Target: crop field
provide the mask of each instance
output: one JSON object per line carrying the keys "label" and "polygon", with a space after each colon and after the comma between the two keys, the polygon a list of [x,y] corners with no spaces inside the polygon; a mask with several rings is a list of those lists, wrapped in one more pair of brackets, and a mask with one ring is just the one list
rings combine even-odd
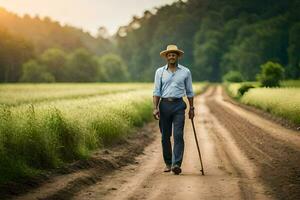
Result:
{"label": "crop field", "polygon": [[[110,145],[133,132],[134,127],[142,126],[144,122],[152,120],[152,90],[153,84],[147,84],[133,83],[131,84],[72,84],[4,85],[0,86],[0,94],[1,98],[0,109],[0,183],[26,176],[29,176],[42,170],[58,167],[64,163],[79,159],[87,158],[94,149],[104,146]],[[205,87],[206,83],[196,83],[194,86],[195,93],[201,93]]]}
{"label": "crop field", "polygon": [[282,87],[300,87],[300,80],[286,80],[288,81],[284,81],[281,83]]}
{"label": "crop field", "polygon": [[259,83],[257,82],[245,82],[241,83],[227,83],[225,84],[225,88],[229,95],[234,98],[238,98],[239,96],[238,91],[240,87],[241,87],[243,83],[251,84],[256,87],[260,86],[259,85]]}
{"label": "crop field", "polygon": [[288,81],[283,81],[280,88],[259,88],[258,82],[251,82],[255,87],[246,92],[243,96],[239,97],[238,90],[241,87],[242,83],[232,83],[225,86],[227,91],[230,96],[237,99],[244,104],[251,105],[264,110],[273,114],[287,119],[297,124],[300,124],[300,80],[290,80]]}
{"label": "crop field", "polygon": [[238,97],[238,91],[241,86],[241,83],[232,83],[228,84],[224,87],[226,87],[226,90],[230,96],[236,98],[234,97]]}
{"label": "crop field", "polygon": [[276,115],[290,120],[300,125],[300,88],[255,88],[244,94],[240,100],[241,102],[246,104],[255,106]]}
{"label": "crop field", "polygon": [[[238,93],[239,88],[243,85],[241,84],[250,84],[254,86],[255,87],[259,87],[259,82],[244,82],[242,83],[226,83],[225,86],[226,90],[230,96],[234,98],[238,98],[239,94]],[[281,82],[281,87],[288,88],[299,88],[300,86],[300,80],[286,80]]]}
{"label": "crop field", "polygon": [[93,83],[84,84],[76,83],[63,83],[59,84],[4,84],[0,85],[0,104],[3,104],[13,106],[22,104],[42,102],[43,101],[48,101],[64,99],[84,98],[94,96],[122,92],[135,90],[149,88],[147,89],[151,89],[151,84],[143,83],[121,83],[123,84],[115,83],[116,84],[109,83],[105,83],[101,84]]}

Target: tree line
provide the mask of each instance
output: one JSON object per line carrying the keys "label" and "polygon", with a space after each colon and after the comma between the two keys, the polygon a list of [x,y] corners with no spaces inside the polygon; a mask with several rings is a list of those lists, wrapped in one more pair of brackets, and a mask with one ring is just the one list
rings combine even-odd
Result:
{"label": "tree line", "polygon": [[117,36],[117,43],[119,47],[121,55],[126,62],[133,77],[138,80],[147,80],[151,81],[155,69],[165,63],[157,54],[169,44],[172,43],[176,44],[185,51],[185,55],[180,62],[190,68],[193,74],[193,79],[198,80],[221,81],[223,76],[230,71],[236,71],[240,72],[245,80],[255,80],[256,74],[259,73],[261,65],[269,61],[279,63],[285,67],[285,79],[300,79],[300,2],[296,0],[246,0],[189,0],[185,2],[178,1],[171,5],[164,6],[158,9],[154,12],[146,11],[142,17],[134,17],[131,22],[126,26],[120,27]]}
{"label": "tree line", "polygon": [[[150,11],[145,11],[141,17],[134,16],[128,25],[120,27],[116,34],[107,38],[103,27],[99,29],[99,35],[95,37],[80,29],[69,26],[63,26],[49,18],[31,17],[27,15],[21,17],[0,8],[0,82],[30,81],[34,68],[43,68],[40,80],[55,81],[110,81],[115,78],[105,74],[114,68],[109,66],[99,70],[106,62],[121,66],[114,73],[124,74],[119,80],[142,81],[153,81],[153,75],[157,67],[161,66],[166,63],[158,54],[169,44],[173,43],[185,51],[184,56],[179,62],[191,69],[194,81],[221,81],[225,74],[239,72],[244,80],[250,81],[255,79],[260,70],[260,66],[270,61],[284,66],[284,79],[300,79],[300,13],[300,2],[296,0],[199,0],[190,0],[184,1],[180,0],[172,4],[160,7]],[[87,74],[98,75],[87,78]],[[57,61],[58,57],[64,61]],[[50,56],[54,52],[55,56]]]}
{"label": "tree line", "polygon": [[68,54],[60,49],[50,48],[38,57],[34,59],[30,59],[22,65],[22,73],[19,81],[24,82],[97,82],[106,82],[110,81],[115,82],[125,82],[129,80],[129,76],[128,72],[127,67],[119,56],[115,54],[106,54],[102,56],[96,56],[91,53],[85,49],[76,49],[72,52]]}
{"label": "tree line", "polygon": [[98,81],[105,82],[109,81],[118,82],[124,82],[129,80],[129,75],[126,64],[118,54],[108,53],[101,56],[98,56],[84,48],[78,48],[68,53],[59,48],[50,48],[39,54],[35,54],[34,47],[32,43],[20,37],[11,34],[5,30],[0,30],[0,78],[0,82],[93,82]]}
{"label": "tree line", "polygon": [[130,77],[125,63],[119,55],[115,52],[115,48],[112,41],[104,37],[106,31],[103,27],[99,29],[99,33],[96,38],[78,28],[67,26],[63,26],[47,17],[43,19],[26,15],[22,17],[9,12],[4,9],[0,8],[0,82],[90,82],[99,81],[103,82],[108,81],[118,82],[123,81],[128,81]]}
{"label": "tree line", "polygon": [[0,7],[0,27],[7,30],[12,34],[16,35],[25,39],[29,41],[34,45],[36,54],[40,54],[49,48],[60,48],[67,52],[72,51],[77,48],[85,48],[90,51],[98,55],[102,55],[108,52],[114,52],[113,47],[111,41],[107,38],[103,37],[103,34],[101,34],[101,26],[99,29],[99,34],[95,37],[86,32],[79,28],[74,27],[69,25],[62,25],[58,22],[53,20],[49,17],[44,17],[42,18],[37,15],[33,17],[26,14],[22,16],[17,15],[4,9]]}

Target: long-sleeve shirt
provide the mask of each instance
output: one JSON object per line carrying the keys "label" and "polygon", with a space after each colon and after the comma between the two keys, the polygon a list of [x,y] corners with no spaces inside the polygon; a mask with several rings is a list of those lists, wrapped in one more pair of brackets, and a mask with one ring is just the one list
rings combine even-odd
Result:
{"label": "long-sleeve shirt", "polygon": [[193,97],[194,95],[193,89],[192,86],[192,78],[190,70],[182,65],[178,64],[175,72],[172,72],[167,69],[169,65],[166,65],[157,69],[155,73],[154,84],[153,96],[158,96],[164,98],[178,98],[182,97],[186,95],[188,97]]}

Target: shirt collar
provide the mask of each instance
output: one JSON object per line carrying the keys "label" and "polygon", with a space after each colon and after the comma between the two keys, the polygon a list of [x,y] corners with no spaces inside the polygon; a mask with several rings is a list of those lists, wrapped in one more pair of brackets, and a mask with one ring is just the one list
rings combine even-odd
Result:
{"label": "shirt collar", "polygon": [[[182,69],[181,65],[178,63],[177,67],[178,69]],[[164,67],[165,70],[167,70],[168,65],[167,63]]]}

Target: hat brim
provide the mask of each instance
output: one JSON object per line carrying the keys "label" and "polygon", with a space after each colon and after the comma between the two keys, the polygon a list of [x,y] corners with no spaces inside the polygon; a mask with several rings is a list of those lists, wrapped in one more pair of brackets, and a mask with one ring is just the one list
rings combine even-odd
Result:
{"label": "hat brim", "polygon": [[165,51],[161,51],[160,54],[161,57],[166,57],[167,53],[173,52],[178,53],[178,56],[179,58],[183,56],[184,52],[181,50],[163,50]]}

